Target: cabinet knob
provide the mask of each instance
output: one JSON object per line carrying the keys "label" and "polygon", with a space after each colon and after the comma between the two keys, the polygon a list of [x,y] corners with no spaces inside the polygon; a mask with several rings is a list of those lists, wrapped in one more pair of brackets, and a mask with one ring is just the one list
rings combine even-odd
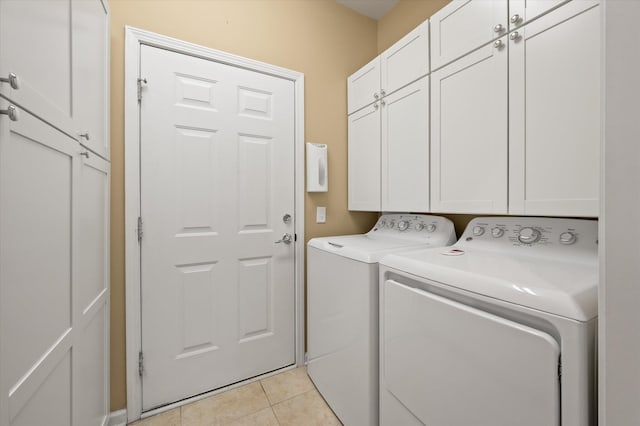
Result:
{"label": "cabinet knob", "polygon": [[385,96],[386,94],[386,92],[383,88],[381,91],[381,96]]}
{"label": "cabinet knob", "polygon": [[382,107],[383,105],[383,108],[386,104],[386,101],[384,99],[380,101]]}
{"label": "cabinet knob", "polygon": [[501,24],[496,24],[498,25],[494,26],[494,32],[496,33],[500,33],[504,31],[504,26]]}
{"label": "cabinet knob", "polygon": [[493,45],[496,49],[500,49],[504,47],[504,44],[502,40],[496,40]]}
{"label": "cabinet knob", "polygon": [[509,35],[510,40],[515,41],[519,40],[521,37],[521,36],[517,30]]}
{"label": "cabinet knob", "polygon": [[375,110],[376,108],[376,111],[379,107],[378,103],[377,102],[373,104]]}
{"label": "cabinet knob", "polygon": [[83,151],[85,152],[81,152],[80,155],[81,156],[83,156],[88,159],[90,156],[89,152],[87,151]]}
{"label": "cabinet knob", "polygon": [[11,72],[7,78],[0,77],[0,82],[9,83],[11,88],[16,90],[20,88],[20,80],[18,76],[15,73]]}
{"label": "cabinet knob", "polygon": [[373,94],[375,95],[373,95],[376,100],[379,99],[379,95],[376,91],[376,93]]}
{"label": "cabinet knob", "polygon": [[9,105],[6,110],[0,110],[0,115],[7,115],[11,121],[18,121],[20,117],[20,113],[18,109],[13,105]]}
{"label": "cabinet knob", "polygon": [[85,133],[79,133],[79,138],[82,138],[87,140],[88,142],[90,139],[90,135],[88,131],[83,132]]}
{"label": "cabinet knob", "polygon": [[522,20],[519,14],[515,14],[511,16],[510,21],[511,23],[515,24]]}

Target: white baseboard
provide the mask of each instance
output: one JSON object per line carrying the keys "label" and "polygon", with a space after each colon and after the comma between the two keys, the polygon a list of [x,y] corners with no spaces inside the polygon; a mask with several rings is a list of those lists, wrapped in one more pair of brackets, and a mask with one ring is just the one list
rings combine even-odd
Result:
{"label": "white baseboard", "polygon": [[122,410],[115,411],[110,413],[109,418],[108,426],[126,426],[127,422],[127,413],[126,409],[122,409]]}

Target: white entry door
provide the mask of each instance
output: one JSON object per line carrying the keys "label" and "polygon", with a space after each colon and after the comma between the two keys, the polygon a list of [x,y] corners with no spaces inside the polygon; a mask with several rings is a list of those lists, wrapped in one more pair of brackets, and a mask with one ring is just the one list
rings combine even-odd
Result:
{"label": "white entry door", "polygon": [[146,410],[218,388],[295,363],[294,326],[294,242],[282,242],[284,234],[294,235],[294,87],[292,81],[157,48],[141,46],[141,72],[147,83],[142,90],[141,113],[141,214],[144,232],[141,243],[142,350],[144,360],[142,409]]}

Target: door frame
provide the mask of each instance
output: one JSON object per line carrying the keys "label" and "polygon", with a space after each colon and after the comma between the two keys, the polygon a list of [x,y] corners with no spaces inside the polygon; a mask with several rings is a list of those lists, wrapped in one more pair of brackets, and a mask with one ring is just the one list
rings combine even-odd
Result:
{"label": "door frame", "polygon": [[[125,278],[126,316],[126,366],[127,416],[129,421],[140,419],[142,412],[142,383],[138,374],[138,355],[141,350],[141,294],[139,246],[137,236],[137,222],[140,212],[140,124],[137,80],[140,75],[140,52],[142,44],[160,48],[286,79],[294,82],[294,177],[295,181],[294,194],[295,203],[294,210],[296,242],[294,247],[295,325],[295,363],[298,367],[304,364],[304,240],[304,74],[283,68],[132,27],[125,26],[125,73],[124,92],[125,142],[124,146],[125,164]],[[174,403],[166,407],[174,407]]]}

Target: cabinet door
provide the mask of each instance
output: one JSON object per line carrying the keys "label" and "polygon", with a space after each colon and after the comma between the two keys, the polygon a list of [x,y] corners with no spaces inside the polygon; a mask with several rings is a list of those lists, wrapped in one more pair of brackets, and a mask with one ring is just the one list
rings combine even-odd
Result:
{"label": "cabinet door", "polygon": [[88,152],[88,158],[81,158],[77,182],[78,194],[74,217],[76,233],[75,246],[75,284],[76,292],[74,312],[78,329],[77,342],[74,348],[74,388],[76,392],[74,398],[74,425],[101,426],[108,415],[109,363],[108,337],[109,323],[109,290],[109,163]]}
{"label": "cabinet door", "polygon": [[507,56],[505,35],[502,40],[502,47],[496,48],[491,45],[470,54],[448,66],[431,74],[431,155],[431,208],[433,212],[490,214],[507,212]]}
{"label": "cabinet door", "polygon": [[353,74],[347,78],[348,106],[348,115],[376,101],[380,96],[380,57],[378,56]]}
{"label": "cabinet door", "polygon": [[425,212],[429,210],[429,78],[425,77],[383,99],[381,108],[382,118],[382,211],[392,211]]}
{"label": "cabinet door", "polygon": [[381,95],[390,94],[404,86],[428,74],[429,70],[429,21],[427,20],[421,24],[385,51],[380,56],[381,80]]}
{"label": "cabinet door", "polygon": [[348,210],[375,211],[381,211],[381,159],[380,130],[380,114],[378,102],[348,116]]}
{"label": "cabinet door", "polygon": [[509,212],[513,214],[579,216],[597,216],[599,201],[600,127],[600,9],[597,1],[582,0],[572,2],[518,30],[520,37],[509,42],[510,54],[510,143],[510,185]]}
{"label": "cabinet door", "polygon": [[[533,19],[546,13],[571,0],[509,0],[509,29],[511,30],[527,23]],[[577,0],[580,2],[583,0]]]}
{"label": "cabinet door", "polygon": [[435,70],[504,34],[508,26],[508,0],[454,0],[430,18],[431,29],[430,33],[431,49],[431,69]]}
{"label": "cabinet door", "polygon": [[[72,360],[72,349],[77,330],[74,323],[73,300],[76,296],[73,284],[73,209],[76,201],[75,197],[79,143],[22,110],[18,122],[9,121],[6,115],[0,116],[0,237],[0,425],[70,425],[72,413]],[[0,108],[6,108],[8,103],[0,98]]]}
{"label": "cabinet door", "polygon": [[108,67],[108,23],[106,10],[101,0],[72,0],[73,32],[73,101],[76,126],[74,136],[78,136],[81,143],[108,159],[109,145],[107,135],[107,104],[108,96],[107,91]]}
{"label": "cabinet door", "polygon": [[0,83],[0,93],[68,134],[74,134],[72,97],[71,6],[70,0],[45,1],[31,0],[12,1],[8,0],[0,0],[0,77],[7,78],[11,72],[19,77],[19,89],[12,89],[8,83]]}

